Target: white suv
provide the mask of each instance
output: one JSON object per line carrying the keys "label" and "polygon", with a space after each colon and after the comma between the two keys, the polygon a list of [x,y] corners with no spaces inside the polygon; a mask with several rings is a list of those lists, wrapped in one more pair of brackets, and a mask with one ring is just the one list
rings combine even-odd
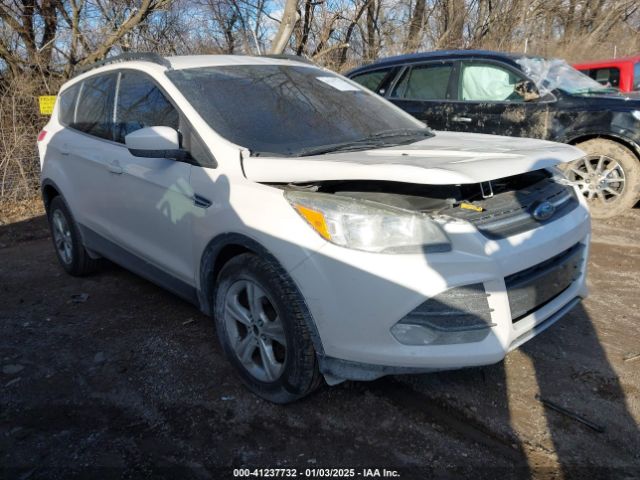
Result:
{"label": "white suv", "polygon": [[245,56],[196,56],[165,58],[141,54],[107,62],[67,82],[61,89],[52,118],[39,137],[43,196],[59,261],[68,273],[79,276],[92,271],[103,256],[187,299],[214,318],[224,351],[246,384],[257,394],[273,402],[286,403],[308,394],[324,379],[331,385],[347,379],[370,380],[388,374],[462,368],[499,362],[509,352],[552,324],[586,295],[585,276],[591,221],[583,199],[555,166],[583,156],[575,147],[544,141],[472,134],[435,132],[383,99],[342,76],[298,60]]}

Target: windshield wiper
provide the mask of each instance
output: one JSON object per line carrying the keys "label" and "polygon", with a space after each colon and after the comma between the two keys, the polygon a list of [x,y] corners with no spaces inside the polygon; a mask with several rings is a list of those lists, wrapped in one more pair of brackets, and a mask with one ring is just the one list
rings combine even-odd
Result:
{"label": "windshield wiper", "polygon": [[[299,151],[297,156],[307,156],[318,155],[328,153],[363,150],[388,146],[394,146],[412,143],[419,138],[425,138],[434,136],[434,133],[428,129],[420,130],[402,129],[400,130],[386,130],[357,140],[306,148]],[[392,138],[402,138],[403,140],[392,142],[387,141]]]}
{"label": "windshield wiper", "polygon": [[433,131],[429,129],[397,129],[393,130],[387,130],[379,132],[365,138],[369,139],[391,138],[396,137],[430,137],[434,136]]}

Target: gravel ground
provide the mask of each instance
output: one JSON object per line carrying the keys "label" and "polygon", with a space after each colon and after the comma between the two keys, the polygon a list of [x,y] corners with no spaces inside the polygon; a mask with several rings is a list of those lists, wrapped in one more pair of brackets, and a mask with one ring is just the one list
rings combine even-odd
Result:
{"label": "gravel ground", "polygon": [[[93,276],[80,279],[64,275],[55,258],[43,215],[0,226],[0,478],[134,478],[147,477],[198,478],[232,478],[232,469],[243,466],[268,468],[356,468],[356,477],[362,468],[398,469],[402,478],[452,477],[501,478],[640,477],[640,296],[640,209],[621,218],[595,224],[590,268],[591,297],[553,327],[510,355],[499,365],[428,375],[392,377],[368,383],[348,382],[333,388],[325,387],[307,399],[288,406],[275,406],[259,399],[244,389],[223,356],[210,319],[200,314],[197,309],[157,287],[111,264]],[[594,422],[593,428],[541,404],[536,395]]]}

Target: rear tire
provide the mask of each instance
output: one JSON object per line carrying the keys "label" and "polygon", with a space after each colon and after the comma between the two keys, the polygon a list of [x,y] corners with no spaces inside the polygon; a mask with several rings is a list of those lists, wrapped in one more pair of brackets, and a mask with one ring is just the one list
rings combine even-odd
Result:
{"label": "rear tire", "polygon": [[640,161],[630,150],[623,145],[614,141],[601,138],[596,138],[575,145],[586,153],[586,157],[570,164],[566,168],[566,173],[570,180],[577,182],[590,207],[591,215],[595,218],[609,218],[614,217],[633,207],[640,199]]}
{"label": "rear tire", "polygon": [[84,247],[78,228],[68,208],[63,200],[61,196],[56,196],[51,202],[48,211],[48,219],[55,252],[62,267],[69,274],[75,276],[83,276],[93,272],[97,269],[100,263],[99,259],[92,259]]}
{"label": "rear tire", "polygon": [[307,323],[309,314],[300,294],[284,270],[274,261],[247,252],[228,261],[220,271],[214,295],[214,314],[218,336],[226,356],[239,373],[243,382],[252,392],[273,403],[284,404],[297,400],[311,393],[320,385],[322,378],[319,373],[316,355]]}

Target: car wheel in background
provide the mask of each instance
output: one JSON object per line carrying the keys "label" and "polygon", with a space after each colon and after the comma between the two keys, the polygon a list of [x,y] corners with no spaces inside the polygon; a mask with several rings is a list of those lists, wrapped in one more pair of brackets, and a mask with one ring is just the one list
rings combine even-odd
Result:
{"label": "car wheel in background", "polygon": [[55,251],[61,265],[67,273],[76,276],[82,276],[90,273],[96,270],[100,263],[99,259],[92,259],[89,255],[84,246],[76,224],[73,219],[66,205],[61,196],[56,196],[51,202],[48,211],[48,219]]}
{"label": "car wheel in background", "polygon": [[610,218],[616,216],[633,207],[640,199],[640,163],[637,157],[626,147],[614,141],[600,138],[596,138],[575,145],[587,154],[584,158],[572,163],[567,167],[566,172],[569,179],[575,182],[589,203],[591,213],[594,218]]}
{"label": "car wheel in background", "polygon": [[316,356],[306,320],[309,315],[299,293],[288,276],[274,261],[247,253],[235,257],[228,261],[220,271],[214,295],[214,313],[218,336],[227,357],[239,372],[244,383],[255,393],[265,399],[275,403],[289,403],[305,396],[317,388],[321,382]]}

